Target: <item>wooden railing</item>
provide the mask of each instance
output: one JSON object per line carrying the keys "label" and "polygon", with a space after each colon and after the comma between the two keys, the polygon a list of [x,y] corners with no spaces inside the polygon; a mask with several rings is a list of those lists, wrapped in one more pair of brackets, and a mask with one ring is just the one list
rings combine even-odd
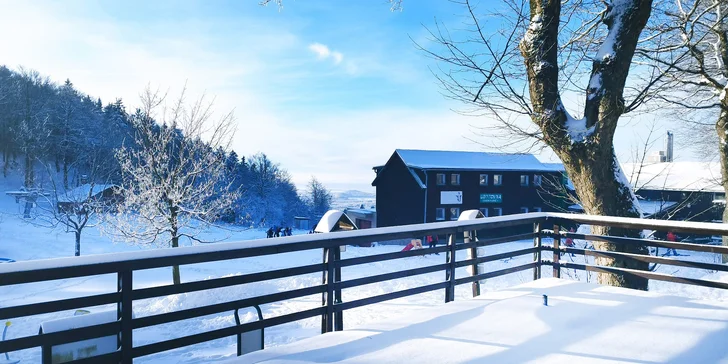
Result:
{"label": "wooden railing", "polygon": [[[727,283],[701,279],[678,277],[659,273],[568,262],[559,259],[557,252],[598,257],[616,257],[690,268],[728,271],[728,266],[716,263],[692,262],[670,258],[565,247],[559,242],[567,238],[728,254],[727,247],[562,232],[558,227],[576,223],[636,229],[668,230],[678,233],[696,233],[706,235],[728,235],[728,229],[722,224],[692,223],[547,213],[531,213],[463,221],[443,222],[281,238],[170,249],[11,263],[0,265],[0,287],[63,279],[110,274],[117,275],[115,292],[0,308],[0,320],[4,320],[82,308],[113,304],[117,307],[118,321],[57,332],[27,336],[0,342],[0,353],[39,347],[48,347],[93,338],[115,335],[119,338],[118,351],[74,361],[74,363],[131,362],[136,358],[312,317],[321,317],[321,332],[342,331],[344,311],[389,300],[444,289],[446,302],[455,300],[455,286],[472,283],[474,295],[480,291],[478,284],[482,280],[532,269],[534,279],[540,278],[543,265],[553,267],[554,276],[559,277],[562,269],[571,269],[635,275],[650,279],[728,289]],[[321,263],[302,265],[289,268],[146,288],[133,288],[134,272],[147,269],[255,257],[321,248],[324,258]],[[133,346],[134,331],[153,326],[313,295],[322,294],[322,306],[314,308],[149,344]],[[176,294],[200,291],[297,276],[311,273],[322,273],[322,283],[318,285],[142,317],[134,317],[132,305],[135,301]],[[341,259],[340,246],[435,235],[447,235],[447,246]],[[445,253],[444,263],[346,280],[341,274],[341,268],[377,262],[391,262],[394,266],[396,260],[432,253]],[[443,281],[370,297],[348,300],[341,295],[344,289],[434,272],[445,272]],[[533,240],[533,247],[459,260],[455,259],[457,251],[525,240]],[[529,262],[489,272],[477,271],[478,264],[519,256],[533,256]],[[456,277],[455,269],[471,266],[475,275]],[[464,233],[478,231],[482,239],[476,239],[472,233],[461,243]],[[553,260],[542,259],[542,252],[553,252]],[[50,359],[44,350],[43,361],[50,363]],[[554,245],[547,245],[548,240],[552,238]]]}

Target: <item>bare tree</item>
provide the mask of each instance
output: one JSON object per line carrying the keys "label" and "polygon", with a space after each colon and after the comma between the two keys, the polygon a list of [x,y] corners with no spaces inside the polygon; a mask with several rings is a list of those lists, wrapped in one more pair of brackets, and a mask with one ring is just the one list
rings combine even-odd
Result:
{"label": "bare tree", "polygon": [[307,189],[308,195],[306,199],[313,216],[317,217],[322,216],[329,210],[333,201],[333,197],[330,191],[316,178],[312,177],[308,184]]}
{"label": "bare tree", "polygon": [[[96,159],[87,173],[87,181],[81,185],[70,189],[64,187],[63,189],[57,184],[51,167],[48,163],[44,163],[52,188],[50,195],[41,194],[42,201],[37,206],[38,214],[30,223],[50,228],[62,226],[69,232],[74,232],[75,244],[74,256],[81,256],[81,239],[83,231],[88,228],[97,226],[101,221],[100,217],[102,213],[111,209],[113,205],[120,200],[117,187],[107,183],[98,183],[99,179],[100,161]],[[67,175],[65,170],[62,178],[66,181]],[[106,191],[111,196],[103,196]]]}
{"label": "bare tree", "polygon": [[[234,119],[232,113],[225,114],[217,121],[212,120],[212,104],[203,97],[190,105],[185,102],[185,92],[169,107],[164,106],[165,96],[147,89],[141,99],[142,107],[130,118],[136,131],[134,145],[124,147],[117,152],[117,157],[122,169],[124,202],[114,217],[115,224],[124,239],[133,244],[155,245],[162,247],[178,247],[182,236],[197,242],[203,242],[199,234],[217,219],[239,196],[225,184],[225,150],[229,149],[234,130]],[[173,284],[180,284],[179,266],[173,266]]]}
{"label": "bare tree", "polygon": [[[457,0],[469,15],[464,30],[451,31],[441,24],[431,31],[435,46],[421,48],[440,63],[436,73],[446,96],[463,102],[470,107],[462,112],[479,116],[486,115],[498,121],[493,132],[503,137],[500,146],[517,146],[521,148],[549,147],[560,157],[585,212],[597,215],[640,217],[635,196],[616,158],[613,145],[614,134],[621,115],[636,109],[652,97],[652,89],[661,75],[646,73],[627,81],[631,64],[640,35],[650,16],[652,0],[614,0],[610,1],[582,0],[563,2],[559,0],[507,0],[497,13],[481,15],[478,8],[469,0]],[[647,289],[647,279],[619,274],[599,274],[599,281],[606,284],[641,289]],[[598,258],[601,265],[643,270],[647,269],[647,264],[629,259]],[[599,242],[595,244],[597,249],[647,254],[647,249]],[[636,236],[637,232],[614,228],[594,227],[593,233]],[[581,113],[567,111],[567,105],[583,107]],[[501,26],[494,32],[491,27],[498,22]]]}
{"label": "bare tree", "polygon": [[[713,135],[704,132],[690,133],[695,136],[692,143],[704,147],[709,144],[717,145],[717,149],[713,146],[702,150],[718,152],[703,154],[709,158],[717,153],[720,159],[722,180],[721,184],[728,193],[728,100],[728,2],[721,0],[672,0],[659,2],[655,12],[660,22],[655,22],[654,28],[661,34],[638,48],[638,54],[650,63],[653,68],[667,75],[662,81],[666,87],[674,91],[660,94],[660,99],[676,108],[690,111],[681,115],[683,121],[692,125],[692,130],[707,131],[710,127],[715,130]],[[724,209],[723,221],[728,223],[728,209]],[[723,245],[728,246],[728,237],[723,237]],[[728,263],[728,255],[723,255],[723,261]]]}

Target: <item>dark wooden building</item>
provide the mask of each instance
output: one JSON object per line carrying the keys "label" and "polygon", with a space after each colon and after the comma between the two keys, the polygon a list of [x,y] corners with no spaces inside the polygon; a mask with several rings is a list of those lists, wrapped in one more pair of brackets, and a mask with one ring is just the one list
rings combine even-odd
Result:
{"label": "dark wooden building", "polygon": [[485,216],[496,216],[529,212],[564,210],[567,203],[556,197],[556,190],[564,188],[566,180],[559,166],[542,164],[534,155],[447,151],[409,150],[397,149],[383,166],[374,167],[376,177],[372,184],[376,189],[377,226],[381,227],[450,220],[456,220],[462,211],[479,208]]}

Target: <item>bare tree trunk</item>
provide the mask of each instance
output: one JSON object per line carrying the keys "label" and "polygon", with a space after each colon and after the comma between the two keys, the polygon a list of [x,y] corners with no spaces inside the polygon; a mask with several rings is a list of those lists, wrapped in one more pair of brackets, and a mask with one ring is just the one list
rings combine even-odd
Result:
{"label": "bare tree trunk", "polygon": [[[633,193],[616,160],[613,147],[613,138],[619,118],[625,111],[623,94],[630,65],[639,36],[649,17],[651,8],[651,0],[635,0],[609,5],[602,21],[608,26],[609,32],[600,52],[605,55],[594,58],[584,112],[584,118],[576,120],[569,115],[561,101],[557,52],[561,9],[561,0],[530,0],[531,24],[520,46],[526,66],[533,112],[532,119],[543,132],[543,141],[553,149],[563,162],[567,173],[572,180],[585,212],[592,215],[639,217]],[[599,273],[599,283],[623,287],[647,290],[647,279],[634,276]],[[615,259],[599,258],[596,263],[607,266],[647,270],[649,264],[627,259]],[[644,254],[648,253],[647,248],[635,248],[607,243],[595,243],[596,249]],[[599,227],[594,229],[595,233],[623,236],[636,236],[637,232]]]}
{"label": "bare tree trunk", "polygon": [[81,232],[80,230],[76,230],[75,233],[75,256],[80,256],[81,244]]}
{"label": "bare tree trunk", "polygon": [[[180,271],[179,265],[174,265],[172,268],[173,280],[173,284],[178,286],[181,282]],[[178,241],[179,243],[179,238],[180,237],[176,236],[172,238],[172,248],[175,248],[179,246]]]}
{"label": "bare tree trunk", "polygon": [[[716,131],[718,135],[721,172],[722,179],[721,183],[726,194],[726,198],[728,199],[728,125],[728,105],[722,105],[720,114],[716,126]],[[723,222],[728,223],[728,206],[725,206],[723,213]],[[728,237],[722,236],[722,246],[728,246]],[[722,259],[722,263],[728,263],[728,254],[723,254]],[[728,103],[728,100],[723,101]]]}
{"label": "bare tree trunk", "polygon": [[68,189],[68,160],[67,156],[64,156],[63,159],[63,183],[64,189]]}
{"label": "bare tree trunk", "polygon": [[33,187],[34,183],[34,176],[33,161],[32,157],[28,151],[25,156],[25,188],[29,188]]}

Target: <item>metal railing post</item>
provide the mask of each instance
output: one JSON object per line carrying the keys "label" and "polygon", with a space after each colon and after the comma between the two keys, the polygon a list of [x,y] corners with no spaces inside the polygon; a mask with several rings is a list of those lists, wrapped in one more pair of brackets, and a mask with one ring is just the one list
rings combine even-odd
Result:
{"label": "metal railing post", "polygon": [[133,272],[130,270],[125,270],[117,272],[118,284],[118,290],[121,294],[121,302],[117,303],[117,316],[121,323],[121,332],[119,344],[122,364],[129,364],[133,363],[132,322],[132,285]]}
{"label": "metal railing post", "polygon": [[[477,241],[476,232],[474,231],[464,231],[464,243],[466,244],[472,241]],[[472,282],[472,294],[474,298],[480,295],[480,281],[476,280],[477,281]],[[479,255],[477,246],[469,249],[468,259],[477,259]],[[471,265],[471,276],[476,276],[480,274],[477,262]]]}
{"label": "metal railing post", "polygon": [[455,282],[455,273],[456,251],[455,234],[453,233],[448,235],[448,245],[449,249],[446,255],[448,266],[446,273],[446,279],[448,283],[445,294],[445,303],[450,302],[454,300]]}
{"label": "metal railing post", "polygon": [[540,249],[542,245],[541,232],[541,224],[542,223],[538,222],[534,224],[534,232],[537,234],[534,238],[534,247],[538,249],[534,254],[534,261],[536,262],[536,266],[534,268],[534,280],[537,280],[541,278],[541,269],[542,265],[541,260],[541,251]]}
{"label": "metal railing post", "polygon": [[322,325],[321,330],[322,334],[333,331],[333,317],[334,291],[333,287],[334,279],[334,273],[335,271],[333,262],[334,254],[333,248],[324,248],[324,262],[326,265],[326,269],[323,273],[323,284],[326,285],[326,292],[322,294],[322,305],[326,307],[326,311],[322,316]]}
{"label": "metal railing post", "polygon": [[561,276],[560,271],[560,229],[559,225],[554,224],[553,229],[553,234],[554,232],[553,241],[553,245],[554,249],[553,256],[553,277],[558,278]]}
{"label": "metal railing post", "polygon": [[[337,245],[333,249],[333,259],[331,263],[335,265],[334,274],[334,282],[341,282],[341,267],[335,263],[341,260],[341,247]],[[334,331],[343,331],[343,311],[339,311],[334,313]],[[343,302],[342,297],[342,291],[339,287],[334,292],[334,304],[339,304]]]}

